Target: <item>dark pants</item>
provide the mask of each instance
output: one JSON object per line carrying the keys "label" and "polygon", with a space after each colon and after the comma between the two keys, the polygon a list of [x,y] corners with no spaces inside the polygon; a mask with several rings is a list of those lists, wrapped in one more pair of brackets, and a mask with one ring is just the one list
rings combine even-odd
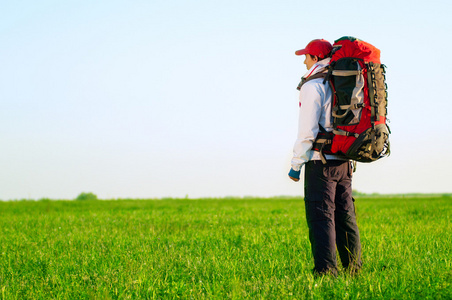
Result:
{"label": "dark pants", "polygon": [[309,161],[305,166],[305,200],[306,214],[309,231],[309,236],[311,244],[315,267],[314,268],[314,273],[337,273],[336,250],[336,245],[343,267],[354,272],[358,270],[362,265],[361,258],[361,247],[359,233],[356,221],[355,213],[354,200],[352,197],[352,168],[349,161],[331,160],[324,164],[320,161]]}

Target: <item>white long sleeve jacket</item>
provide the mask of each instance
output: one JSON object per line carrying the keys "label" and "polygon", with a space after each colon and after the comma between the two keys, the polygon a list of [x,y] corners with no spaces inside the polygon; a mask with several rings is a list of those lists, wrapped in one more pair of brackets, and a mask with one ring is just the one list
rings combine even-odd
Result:
{"label": "white long sleeve jacket", "polygon": [[[322,77],[305,82],[301,88],[299,96],[299,101],[300,105],[299,112],[299,122],[298,135],[294,145],[293,153],[293,157],[291,161],[293,171],[299,171],[304,164],[311,160],[320,160],[320,152],[312,150],[313,144],[320,130],[319,124],[329,132],[333,130],[331,110],[332,108],[332,91],[327,81],[324,85]],[[325,71],[325,67],[330,63],[330,57],[314,64],[302,78],[308,78],[313,75]],[[344,158],[333,155],[326,154],[325,157],[327,160],[332,159],[336,159],[340,160]]]}

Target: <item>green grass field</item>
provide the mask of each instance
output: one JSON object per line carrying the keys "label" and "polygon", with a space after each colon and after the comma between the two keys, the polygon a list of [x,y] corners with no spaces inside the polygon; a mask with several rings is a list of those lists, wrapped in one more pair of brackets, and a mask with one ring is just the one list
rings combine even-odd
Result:
{"label": "green grass field", "polygon": [[313,264],[304,211],[304,203],[301,198],[245,199],[74,201],[26,201],[0,202],[0,299],[225,299],[418,299],[452,299],[452,243],[451,224],[452,198],[448,196],[431,197],[361,197],[356,200],[357,217],[363,246],[363,271],[355,278],[341,272],[338,278],[314,278],[311,273]]}

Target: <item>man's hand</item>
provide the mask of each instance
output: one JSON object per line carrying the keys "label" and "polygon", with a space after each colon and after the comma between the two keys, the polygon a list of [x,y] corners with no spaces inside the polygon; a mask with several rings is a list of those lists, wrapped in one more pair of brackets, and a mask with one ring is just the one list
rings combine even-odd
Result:
{"label": "man's hand", "polygon": [[288,174],[290,178],[291,179],[296,182],[298,182],[300,178],[300,172],[302,171],[296,171],[291,168],[289,174]]}

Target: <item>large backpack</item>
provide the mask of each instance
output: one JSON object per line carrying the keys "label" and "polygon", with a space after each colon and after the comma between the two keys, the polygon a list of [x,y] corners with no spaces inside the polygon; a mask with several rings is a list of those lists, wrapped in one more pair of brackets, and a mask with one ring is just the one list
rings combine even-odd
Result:
{"label": "large backpack", "polygon": [[342,37],[334,42],[331,61],[323,83],[330,82],[333,94],[333,105],[332,109],[333,121],[333,132],[327,132],[321,127],[313,147],[314,150],[320,151],[323,162],[326,162],[323,153],[336,154],[360,162],[372,162],[390,154],[389,134],[390,130],[386,123],[387,109],[387,86],[385,82],[385,67],[380,61],[380,50],[368,43],[352,37]]}

